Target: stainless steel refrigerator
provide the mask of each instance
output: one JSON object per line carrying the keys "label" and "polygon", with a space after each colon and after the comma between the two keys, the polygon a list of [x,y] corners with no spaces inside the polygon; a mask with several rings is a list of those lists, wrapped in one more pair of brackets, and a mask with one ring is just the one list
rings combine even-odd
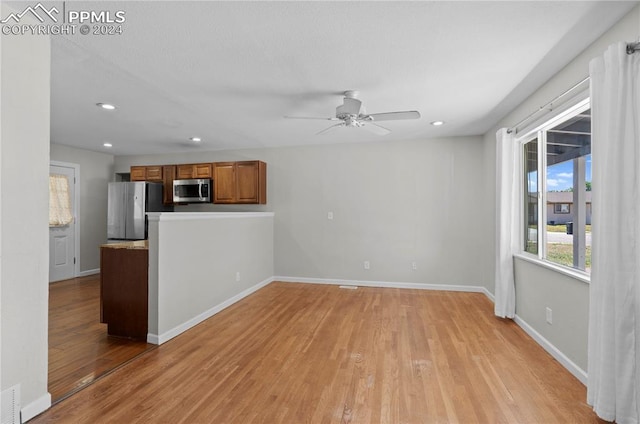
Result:
{"label": "stainless steel refrigerator", "polygon": [[163,188],[161,183],[137,182],[113,182],[108,184],[108,205],[107,236],[108,240],[142,240],[147,238],[147,212],[162,212],[173,211],[173,206],[163,204]]}

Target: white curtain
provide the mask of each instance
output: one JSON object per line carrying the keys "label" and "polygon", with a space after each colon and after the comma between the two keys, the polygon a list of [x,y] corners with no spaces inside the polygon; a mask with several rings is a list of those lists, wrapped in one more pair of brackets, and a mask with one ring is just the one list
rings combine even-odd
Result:
{"label": "white curtain", "polygon": [[69,181],[66,175],[61,175],[53,174],[49,176],[49,226],[52,227],[64,226],[70,224],[73,219],[71,208]]}
{"label": "white curtain", "polygon": [[513,318],[515,314],[515,291],[513,255],[518,250],[519,231],[518,206],[521,201],[518,197],[519,165],[519,150],[515,143],[514,138],[504,127],[498,131],[496,135],[497,142],[496,149],[496,228],[495,301],[495,315],[504,318]]}
{"label": "white curtain", "polygon": [[640,422],[640,146],[640,52],[628,56],[624,42],[608,47],[603,57],[593,59],[590,65],[592,120],[593,232],[592,269],[591,276],[588,356],[588,402],[601,418],[623,424]]}

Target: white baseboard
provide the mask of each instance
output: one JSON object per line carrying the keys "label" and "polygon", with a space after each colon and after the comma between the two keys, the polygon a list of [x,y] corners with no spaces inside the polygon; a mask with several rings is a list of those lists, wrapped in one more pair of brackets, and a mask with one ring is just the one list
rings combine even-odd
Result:
{"label": "white baseboard", "polygon": [[491,296],[487,289],[481,286],[461,285],[433,284],[414,283],[402,282],[372,281],[336,279],[326,279],[299,277],[273,276],[272,281],[281,281],[283,282],[340,285],[387,288],[417,289],[426,290],[448,291],[469,292],[474,292],[483,293],[488,296]]}
{"label": "white baseboard", "polygon": [[539,333],[525,321],[516,314],[514,321],[531,337],[564,367],[581,382],[586,386],[588,377],[587,373],[576,364],[548,340]]}
{"label": "white baseboard", "polygon": [[153,344],[159,345],[164,343],[182,333],[214,315],[263,287],[275,280],[271,277],[245,290],[225,301],[196,316],[185,322],[159,335],[150,333],[147,336],[147,342]]}
{"label": "white baseboard", "polygon": [[491,301],[492,302],[495,304],[495,297],[493,293],[492,293],[487,289],[483,287],[484,291],[483,292]]}
{"label": "white baseboard", "polygon": [[82,271],[77,274],[77,277],[83,277],[98,274],[100,273],[100,269],[98,268],[96,269],[94,269]]}
{"label": "white baseboard", "polygon": [[51,407],[51,393],[47,393],[36,400],[30,403],[21,409],[21,422],[25,422],[40,414],[45,411]]}

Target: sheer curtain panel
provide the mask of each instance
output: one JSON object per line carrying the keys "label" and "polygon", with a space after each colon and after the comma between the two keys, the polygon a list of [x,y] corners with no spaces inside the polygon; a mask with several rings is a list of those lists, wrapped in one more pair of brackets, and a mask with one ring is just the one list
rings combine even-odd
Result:
{"label": "sheer curtain panel", "polygon": [[627,54],[625,42],[608,47],[603,57],[595,58],[590,64],[592,119],[592,137],[593,225],[592,238],[593,242],[590,296],[588,362],[588,402],[601,418],[621,424],[640,423],[640,162],[640,53]]}
{"label": "sheer curtain panel", "polygon": [[502,318],[513,318],[515,314],[515,290],[513,256],[518,247],[519,221],[517,217],[518,206],[518,190],[519,150],[515,144],[515,140],[505,127],[498,131],[496,137],[497,141],[496,150],[496,244],[495,285],[495,315]]}

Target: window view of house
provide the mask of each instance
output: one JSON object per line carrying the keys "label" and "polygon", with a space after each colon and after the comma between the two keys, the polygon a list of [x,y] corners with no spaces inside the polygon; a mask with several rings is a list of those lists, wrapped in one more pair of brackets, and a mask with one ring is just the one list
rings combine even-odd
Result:
{"label": "window view of house", "polygon": [[[549,203],[553,205],[553,212],[549,212],[552,214],[569,214],[570,212],[570,203],[554,203],[549,199]],[[550,198],[551,196],[548,197]],[[551,224],[551,219],[550,222]]]}
{"label": "window view of house", "polygon": [[524,251],[534,254],[538,254],[538,141],[537,138],[524,145],[525,187],[524,191],[525,195],[525,199],[524,211],[525,215],[524,219],[525,225],[525,241]]}
{"label": "window view of house", "polygon": [[[526,225],[524,250],[551,262],[589,272],[591,265],[591,116],[587,104],[560,120],[555,120],[536,133],[536,138],[524,143],[524,179],[526,186],[524,192],[524,221]],[[543,221],[545,224],[542,231],[537,231]],[[537,186],[541,187],[540,194]]]}

